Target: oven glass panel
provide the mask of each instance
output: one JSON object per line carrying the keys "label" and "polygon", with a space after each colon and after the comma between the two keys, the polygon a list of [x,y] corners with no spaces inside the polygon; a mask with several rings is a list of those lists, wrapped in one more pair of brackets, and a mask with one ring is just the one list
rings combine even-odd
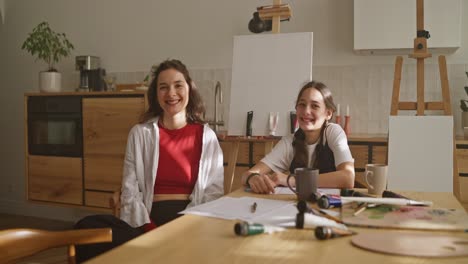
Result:
{"label": "oven glass panel", "polygon": [[47,121],[35,121],[32,123],[33,139],[32,137],[33,144],[46,145],[44,144],[59,145],[72,145],[76,144],[76,138],[77,126],[76,121],[72,120],[54,121],[51,120]]}

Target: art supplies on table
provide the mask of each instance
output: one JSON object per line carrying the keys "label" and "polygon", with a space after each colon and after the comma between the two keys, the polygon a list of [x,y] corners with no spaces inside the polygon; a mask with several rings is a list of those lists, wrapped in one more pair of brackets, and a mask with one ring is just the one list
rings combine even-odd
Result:
{"label": "art supplies on table", "polygon": [[239,222],[234,225],[234,233],[239,236],[247,236],[259,234],[266,233],[270,234],[276,232],[280,232],[286,230],[285,228],[257,223],[251,223],[244,221],[240,222]]}
{"label": "art supplies on table", "polygon": [[463,210],[453,209],[435,208],[415,206],[380,204],[374,207],[368,207],[363,211],[356,215],[356,209],[360,205],[356,202],[343,204],[341,211],[342,219],[343,223],[353,226],[359,226],[381,228],[414,229],[429,230],[464,231],[468,230],[468,214]]}

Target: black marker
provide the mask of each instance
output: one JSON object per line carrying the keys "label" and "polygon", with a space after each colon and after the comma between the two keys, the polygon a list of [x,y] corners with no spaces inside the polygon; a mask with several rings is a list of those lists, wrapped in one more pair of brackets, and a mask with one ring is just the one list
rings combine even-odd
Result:
{"label": "black marker", "polygon": [[253,115],[253,111],[248,111],[247,113],[247,117],[246,132],[246,136],[248,137],[252,136],[252,125]]}
{"label": "black marker", "polygon": [[311,209],[313,208],[310,208],[304,200],[300,200],[300,202],[299,200],[297,204],[297,208],[300,214],[301,213],[311,213],[315,214],[315,212]]}
{"label": "black marker", "polygon": [[339,228],[324,226],[319,226],[315,228],[315,237],[320,240],[325,240],[327,239],[340,237],[352,235],[356,234],[355,232],[348,230],[344,230]]}
{"label": "black marker", "polygon": [[290,132],[291,134],[295,133],[296,123],[297,116],[295,111],[291,111],[290,114]]}

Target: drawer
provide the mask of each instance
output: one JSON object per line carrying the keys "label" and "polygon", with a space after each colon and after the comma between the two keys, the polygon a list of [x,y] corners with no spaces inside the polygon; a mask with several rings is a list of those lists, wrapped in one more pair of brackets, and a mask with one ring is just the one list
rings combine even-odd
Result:
{"label": "drawer", "polygon": [[88,206],[99,207],[106,208],[110,208],[110,204],[109,201],[113,194],[112,192],[101,192],[89,191],[85,191],[85,205]]}
{"label": "drawer", "polygon": [[459,177],[460,195],[460,199],[462,203],[468,203],[468,177]]}
{"label": "drawer", "polygon": [[458,172],[461,173],[468,173],[468,149],[457,149],[456,152],[457,160]]}

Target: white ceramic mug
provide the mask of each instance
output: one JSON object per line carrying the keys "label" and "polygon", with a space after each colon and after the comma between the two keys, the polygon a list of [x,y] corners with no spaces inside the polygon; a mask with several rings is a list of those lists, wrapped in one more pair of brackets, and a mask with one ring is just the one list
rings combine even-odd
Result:
{"label": "white ceramic mug", "polygon": [[378,195],[382,195],[383,191],[386,189],[387,183],[387,176],[388,166],[384,164],[367,164],[366,166],[365,177],[366,182],[368,186],[368,193]]}

